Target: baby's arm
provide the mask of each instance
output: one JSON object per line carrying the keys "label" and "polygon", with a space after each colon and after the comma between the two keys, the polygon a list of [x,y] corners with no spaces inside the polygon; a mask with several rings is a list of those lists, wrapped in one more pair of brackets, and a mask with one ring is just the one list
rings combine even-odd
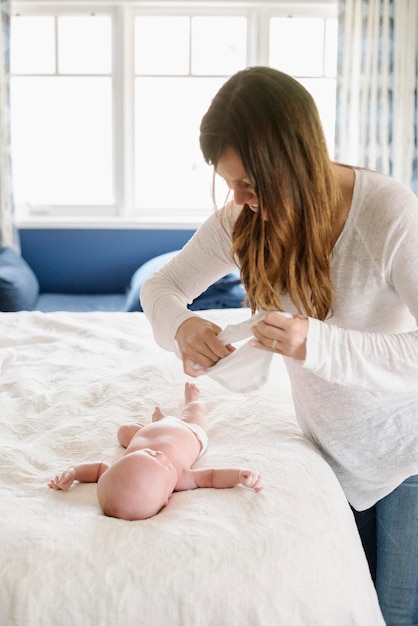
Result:
{"label": "baby's arm", "polygon": [[177,491],[187,490],[197,488],[218,488],[216,489],[230,488],[240,484],[253,489],[257,492],[262,491],[262,479],[260,475],[252,471],[232,468],[200,468],[185,471],[181,477],[175,489]]}
{"label": "baby's arm", "polygon": [[90,463],[84,463],[69,467],[60,475],[56,475],[48,484],[49,487],[56,490],[62,490],[67,491],[75,480],[86,483],[96,483],[100,477],[110,466],[108,463],[102,462],[92,462]]}

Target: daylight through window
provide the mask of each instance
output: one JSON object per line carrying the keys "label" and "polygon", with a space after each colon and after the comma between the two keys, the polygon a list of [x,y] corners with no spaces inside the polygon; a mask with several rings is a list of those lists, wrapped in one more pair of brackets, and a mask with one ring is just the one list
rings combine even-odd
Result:
{"label": "daylight through window", "polygon": [[331,155],[334,141],[337,33],[336,7],[334,2],[221,3],[188,3],[140,4],[129,0],[112,3],[24,2],[16,0],[11,35],[11,120],[14,191],[19,218],[43,216],[73,219],[110,219],[171,223],[199,223],[212,209],[212,172],[204,162],[198,145],[199,123],[214,94],[230,75],[249,65],[269,65],[291,74],[306,86],[317,102]]}

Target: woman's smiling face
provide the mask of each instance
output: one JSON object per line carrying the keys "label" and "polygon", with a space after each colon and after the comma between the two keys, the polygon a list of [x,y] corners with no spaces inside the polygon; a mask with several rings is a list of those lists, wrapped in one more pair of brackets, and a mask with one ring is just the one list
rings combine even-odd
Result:
{"label": "woman's smiling face", "polygon": [[220,177],[224,179],[229,188],[233,193],[236,204],[241,205],[246,204],[253,212],[259,212],[259,201],[254,189],[254,185],[244,168],[241,158],[235,150],[230,147],[226,147],[218,161],[216,167],[216,172]]}

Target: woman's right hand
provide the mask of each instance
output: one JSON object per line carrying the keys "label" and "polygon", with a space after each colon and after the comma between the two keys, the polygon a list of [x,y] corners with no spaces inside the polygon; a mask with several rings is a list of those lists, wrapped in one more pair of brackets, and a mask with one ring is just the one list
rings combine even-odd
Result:
{"label": "woman's right hand", "polygon": [[199,317],[193,317],[188,319],[179,326],[176,335],[176,339],[178,347],[183,363],[183,367],[185,374],[193,377],[197,377],[205,373],[207,368],[215,364],[218,360],[227,356],[235,349],[231,346],[225,346],[216,336],[223,330],[214,323]]}

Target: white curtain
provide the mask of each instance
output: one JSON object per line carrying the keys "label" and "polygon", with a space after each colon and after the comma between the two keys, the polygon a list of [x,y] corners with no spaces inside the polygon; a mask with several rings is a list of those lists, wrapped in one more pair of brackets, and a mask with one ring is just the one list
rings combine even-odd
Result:
{"label": "white curtain", "polygon": [[372,168],[391,175],[417,192],[417,99],[416,95],[417,69],[417,36],[418,0],[339,0],[339,46],[337,102],[336,157],[339,161]]}
{"label": "white curtain", "polygon": [[14,221],[14,214],[11,170],[10,147],[9,88],[9,61],[10,39],[10,1],[1,0],[0,56],[0,246],[7,246],[19,249],[18,236]]}

